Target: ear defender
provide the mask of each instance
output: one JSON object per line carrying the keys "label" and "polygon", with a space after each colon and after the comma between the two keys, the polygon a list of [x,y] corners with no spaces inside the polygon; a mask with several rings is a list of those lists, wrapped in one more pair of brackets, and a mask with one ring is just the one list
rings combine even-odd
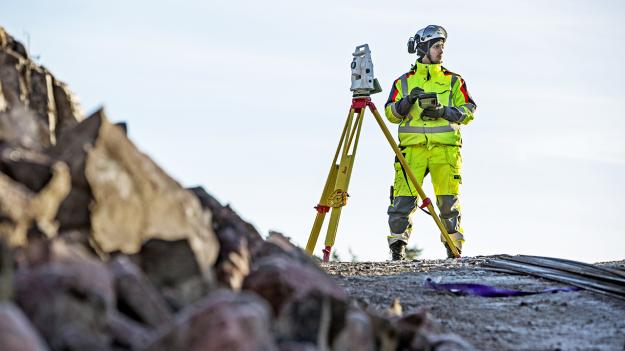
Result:
{"label": "ear defender", "polygon": [[416,53],[415,37],[410,37],[407,44],[408,52],[408,53],[412,54]]}

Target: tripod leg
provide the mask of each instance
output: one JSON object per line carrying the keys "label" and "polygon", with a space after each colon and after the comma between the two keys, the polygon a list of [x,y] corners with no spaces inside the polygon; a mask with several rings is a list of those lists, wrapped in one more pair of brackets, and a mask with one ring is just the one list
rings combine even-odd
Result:
{"label": "tripod leg", "polygon": [[339,166],[334,164],[331,168],[327,178],[326,184],[322,194],[321,199],[316,207],[317,213],[306,247],[306,252],[310,255],[312,255],[326,215],[330,208],[327,204],[327,200],[330,196],[333,190],[333,186],[336,182],[336,176],[338,172]]}
{"label": "tripod leg", "polygon": [[386,138],[396,155],[407,174],[414,187],[415,187],[419,196],[423,201],[437,225],[442,235],[455,257],[461,257],[457,249],[435,210],[431,202],[418,183],[415,176],[394,140],[393,137],[384,123],[379,113],[373,104],[368,104],[377,122]]}
{"label": "tripod leg", "polygon": [[[364,118],[365,109],[361,107],[349,137],[344,147],[339,166],[339,170],[334,189],[334,193],[341,192],[346,194],[348,189],[354,163],[360,135]],[[324,256],[324,261],[328,261],[331,248],[335,242],[338,225],[344,203],[334,207],[333,206],[331,214],[325,241]]]}
{"label": "tripod leg", "polygon": [[335,187],[339,167],[337,161],[343,145],[348,140],[348,136],[352,128],[352,123],[355,110],[351,108],[347,118],[331,165],[321,197],[316,207],[317,213],[306,247],[306,252],[310,255],[312,255],[326,215],[330,208],[328,201]]}

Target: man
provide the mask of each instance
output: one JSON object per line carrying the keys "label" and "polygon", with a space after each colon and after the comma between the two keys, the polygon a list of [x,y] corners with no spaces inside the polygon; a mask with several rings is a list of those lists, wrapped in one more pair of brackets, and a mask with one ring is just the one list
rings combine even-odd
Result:
{"label": "man", "polygon": [[[449,71],[441,66],[447,35],[446,31],[442,26],[430,25],[418,31],[408,42],[408,53],[417,53],[418,57],[415,64],[410,71],[395,80],[385,107],[385,114],[389,121],[399,125],[399,145],[420,186],[425,176],[430,173],[441,220],[455,245],[460,252],[464,241],[463,231],[460,225],[460,206],[458,198],[461,181],[460,173],[462,162],[460,151],[462,144],[460,126],[468,124],[472,120],[476,105],[470,96],[465,81],[457,74]],[[410,217],[416,207],[417,197],[416,189],[409,181],[405,171],[396,158],[392,202],[388,209],[390,233],[388,240],[393,260],[401,260],[405,258],[405,250],[412,228]],[[447,255],[450,259],[454,255],[441,236],[441,240],[447,248]],[[427,105],[427,95],[435,97],[434,104]]]}

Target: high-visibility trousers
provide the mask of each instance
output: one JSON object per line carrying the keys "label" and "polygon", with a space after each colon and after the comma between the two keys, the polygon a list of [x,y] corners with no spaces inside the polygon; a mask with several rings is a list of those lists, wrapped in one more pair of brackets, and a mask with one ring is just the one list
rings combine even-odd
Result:
{"label": "high-visibility trousers", "polygon": [[[414,146],[401,147],[402,153],[421,187],[425,177],[429,172],[436,197],[436,203],[440,212],[440,218],[457,247],[461,248],[464,241],[462,229],[460,225],[460,204],[458,198],[462,181],[460,173],[462,164],[462,159],[459,146],[438,145],[434,146],[418,145]],[[418,194],[398,160],[395,159],[395,178],[393,188],[393,200],[388,209],[390,233],[388,237],[389,245],[399,240],[407,243],[412,229],[411,215],[415,209]]]}

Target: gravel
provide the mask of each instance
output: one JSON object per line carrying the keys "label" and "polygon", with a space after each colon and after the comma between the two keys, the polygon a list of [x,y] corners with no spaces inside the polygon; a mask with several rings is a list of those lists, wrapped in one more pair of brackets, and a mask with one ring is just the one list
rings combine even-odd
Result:
{"label": "gravel", "polygon": [[[322,263],[322,267],[338,281],[359,304],[380,311],[386,310],[395,298],[399,298],[404,312],[417,309],[425,309],[436,323],[445,331],[458,334],[479,350],[625,350],[625,301],[588,291],[578,291],[531,295],[527,296],[487,298],[474,296],[459,296],[430,289],[423,285],[427,277],[438,283],[474,283],[490,285],[501,288],[536,291],[548,288],[565,287],[563,284],[529,276],[498,273],[481,268],[481,264],[489,257],[474,257],[455,260],[422,260],[394,262]],[[604,265],[621,268],[625,266],[625,261],[600,263]]]}

